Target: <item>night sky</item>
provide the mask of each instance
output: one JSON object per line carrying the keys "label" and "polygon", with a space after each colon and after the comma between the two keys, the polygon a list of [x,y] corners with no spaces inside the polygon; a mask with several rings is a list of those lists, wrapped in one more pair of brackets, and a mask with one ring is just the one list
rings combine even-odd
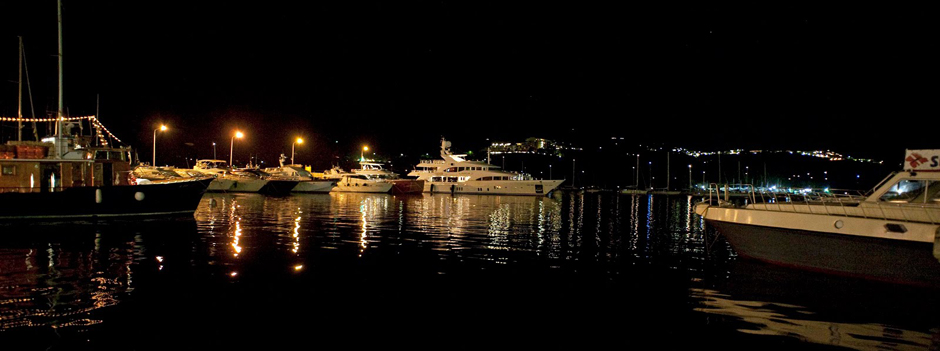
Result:
{"label": "night sky", "polygon": [[[788,6],[760,7],[666,4],[654,7],[580,2],[497,2],[205,1],[65,1],[65,100],[71,116],[96,114],[96,97],[100,98],[99,119],[119,137],[149,156],[154,126],[166,122],[172,130],[158,136],[158,151],[169,156],[195,152],[200,158],[212,157],[212,142],[217,141],[219,158],[227,158],[231,133],[238,127],[248,138],[236,141],[236,155],[253,153],[270,162],[289,150],[294,136],[302,136],[309,142],[296,150],[300,156],[320,150],[354,154],[364,143],[381,153],[435,153],[441,136],[454,140],[456,148],[486,145],[486,141],[520,141],[533,136],[589,144],[595,140],[623,137],[634,142],[708,150],[730,148],[824,149],[875,157],[897,157],[906,148],[932,148],[937,134],[938,23],[930,10],[917,8]],[[0,2],[0,116],[16,115],[17,34],[24,37],[37,116],[44,116],[56,106],[56,4],[54,0]],[[3,125],[4,141],[15,135],[10,123]]]}

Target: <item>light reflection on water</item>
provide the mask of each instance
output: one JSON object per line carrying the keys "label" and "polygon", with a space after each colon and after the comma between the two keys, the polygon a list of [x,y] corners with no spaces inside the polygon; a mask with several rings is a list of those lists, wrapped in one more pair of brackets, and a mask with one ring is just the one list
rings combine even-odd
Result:
{"label": "light reflection on water", "polygon": [[[526,321],[560,320],[572,330],[581,323],[586,329],[649,330],[654,337],[694,336],[728,347],[735,339],[762,336],[857,349],[911,349],[935,347],[937,317],[927,313],[908,320],[895,317],[904,310],[888,302],[874,308],[865,301],[883,298],[864,285],[745,263],[691,211],[695,198],[563,193],[551,197],[411,195],[339,193],[269,197],[253,194],[206,194],[193,221],[69,226],[70,235],[62,235],[63,227],[4,228],[4,233],[30,233],[28,237],[7,236],[0,244],[0,335],[54,336],[49,343],[66,343],[76,340],[135,340],[127,334],[152,342],[165,319],[133,332],[118,326],[149,310],[169,311],[166,319],[178,321],[170,312],[226,305],[239,306],[272,321],[289,317],[272,311],[307,309],[335,318],[342,313],[378,318],[378,310],[438,317],[446,326],[457,318],[438,315],[440,309],[474,306],[496,320],[531,315]],[[211,310],[209,322],[226,325],[226,314],[220,308]],[[840,290],[843,297],[816,304],[814,297]],[[917,294],[933,307],[938,299],[928,294]],[[809,297],[796,298],[782,291],[806,293]],[[245,337],[251,338],[253,329],[246,327]],[[708,336],[717,329],[722,338]]]}

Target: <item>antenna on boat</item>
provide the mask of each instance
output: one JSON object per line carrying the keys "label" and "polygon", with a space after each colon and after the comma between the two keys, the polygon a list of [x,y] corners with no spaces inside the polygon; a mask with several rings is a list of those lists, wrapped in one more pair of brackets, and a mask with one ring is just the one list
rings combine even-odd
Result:
{"label": "antenna on boat", "polygon": [[23,43],[22,36],[18,36],[19,48],[19,54],[18,61],[19,59],[18,80],[18,100],[17,119],[18,117],[17,126],[17,141],[20,142],[22,141],[22,102],[23,98],[22,94],[23,52]]}
{"label": "antenna on boat", "polygon": [[[99,117],[100,109],[100,94],[96,94],[96,109],[95,118],[97,118]],[[96,143],[100,143],[100,139],[99,141],[98,138],[94,138],[96,139],[95,141]],[[156,166],[155,164],[152,166]]]}

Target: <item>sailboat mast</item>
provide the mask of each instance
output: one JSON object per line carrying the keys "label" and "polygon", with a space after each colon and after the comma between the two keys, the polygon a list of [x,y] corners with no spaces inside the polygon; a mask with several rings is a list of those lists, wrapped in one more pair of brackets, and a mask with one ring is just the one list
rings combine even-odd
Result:
{"label": "sailboat mast", "polygon": [[22,141],[22,103],[23,99],[22,92],[22,85],[23,79],[22,75],[23,69],[23,43],[22,36],[18,36],[19,46],[19,54],[18,87],[18,102],[17,119],[18,117],[17,126],[17,141],[20,142]]}
{"label": "sailboat mast", "polygon": [[65,124],[63,120],[64,116],[64,97],[63,93],[64,89],[63,58],[63,32],[62,9],[62,1],[58,0],[57,5],[58,39],[58,107],[56,115],[55,129],[54,136],[55,158],[59,158],[68,151],[68,144],[67,133],[64,132]]}

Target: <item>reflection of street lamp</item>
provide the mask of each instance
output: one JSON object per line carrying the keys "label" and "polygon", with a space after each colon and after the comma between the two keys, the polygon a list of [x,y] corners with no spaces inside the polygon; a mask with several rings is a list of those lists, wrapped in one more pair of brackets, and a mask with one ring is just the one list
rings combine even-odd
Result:
{"label": "reflection of street lamp", "polygon": [[243,138],[244,134],[237,130],[231,139],[230,146],[230,159],[229,166],[232,167],[233,159],[233,153],[234,139],[237,138]]}
{"label": "reflection of street lamp", "polygon": [[294,143],[292,143],[291,162],[291,164],[295,164],[294,159],[294,146],[297,144],[301,144],[303,143],[303,139],[299,137],[298,137]]}
{"label": "reflection of street lamp", "polygon": [[[153,153],[152,166],[156,167],[155,157],[156,153],[156,135],[157,129],[155,129],[153,133]],[[167,129],[166,125],[161,125],[159,129],[161,131],[166,131]]]}

